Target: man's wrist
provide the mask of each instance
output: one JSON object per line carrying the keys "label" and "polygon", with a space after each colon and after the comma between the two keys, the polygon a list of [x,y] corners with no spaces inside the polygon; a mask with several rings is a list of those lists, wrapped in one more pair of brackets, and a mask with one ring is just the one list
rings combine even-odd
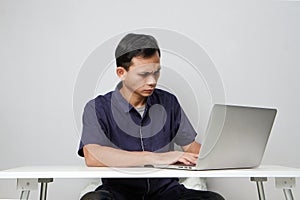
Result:
{"label": "man's wrist", "polygon": [[147,165],[151,165],[155,163],[155,157],[156,153],[150,152],[143,152],[143,156],[142,154],[144,160],[144,164]]}

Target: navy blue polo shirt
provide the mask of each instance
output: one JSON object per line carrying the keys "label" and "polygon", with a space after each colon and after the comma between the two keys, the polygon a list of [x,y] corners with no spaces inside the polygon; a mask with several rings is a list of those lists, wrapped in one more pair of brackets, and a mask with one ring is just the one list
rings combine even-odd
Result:
{"label": "navy blue polo shirt", "polygon": [[[84,109],[83,118],[83,126],[82,135],[78,152],[79,156],[83,156],[83,146],[87,144],[98,144],[103,146],[107,146],[129,151],[140,151],[165,152],[174,150],[174,143],[180,146],[184,146],[192,143],[195,139],[196,133],[182,109],[176,97],[170,93],[160,89],[155,89],[152,95],[147,98],[145,109],[143,116],[131,105],[124,99],[119,90],[122,87],[120,83],[115,91],[110,92],[104,95],[100,95],[94,99],[88,102]],[[153,194],[158,192],[161,196],[169,193],[176,196],[181,191],[183,186],[180,185],[177,178],[160,178],[158,179],[102,179],[103,184],[100,188],[106,189],[112,192],[119,200],[123,196],[129,195],[129,193],[134,194],[135,197]],[[120,191],[124,191],[124,194],[120,194]],[[140,194],[135,194],[136,191]],[[124,199],[133,198],[129,197]]]}

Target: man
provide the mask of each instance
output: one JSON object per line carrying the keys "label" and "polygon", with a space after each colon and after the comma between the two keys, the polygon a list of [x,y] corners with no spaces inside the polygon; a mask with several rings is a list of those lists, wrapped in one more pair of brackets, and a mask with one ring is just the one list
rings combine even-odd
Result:
{"label": "man", "polygon": [[[124,167],[163,164],[183,163],[187,165],[195,165],[201,145],[195,141],[196,133],[180,106],[175,96],[165,91],[155,88],[160,75],[161,66],[160,61],[161,53],[156,40],[152,36],[140,34],[128,34],[121,40],[116,49],[115,54],[117,67],[115,72],[121,80],[115,91],[99,96],[87,103],[83,116],[83,131],[78,153],[85,158],[86,166],[103,166]],[[165,200],[194,199],[212,199],[216,200],[223,199],[220,195],[212,192],[191,190],[178,183],[178,178],[170,178],[106,179],[102,178],[103,184],[94,191],[83,196],[81,200],[96,200],[109,199],[124,200],[161,199]],[[184,151],[174,151],[174,143],[180,145]]]}

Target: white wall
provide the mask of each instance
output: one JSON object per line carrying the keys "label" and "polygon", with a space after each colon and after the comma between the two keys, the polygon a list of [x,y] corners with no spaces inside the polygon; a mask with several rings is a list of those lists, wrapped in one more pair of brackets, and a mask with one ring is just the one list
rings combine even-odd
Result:
{"label": "white wall", "polygon": [[[300,13],[300,2],[294,1],[245,2],[237,1],[202,2],[198,1],[123,1],[101,1],[91,0],[87,1],[71,0],[58,1],[18,0],[0,0],[0,92],[1,96],[0,113],[0,159],[0,169],[28,165],[77,165],[84,164],[82,159],[76,155],[79,137],[73,113],[73,93],[79,72],[88,56],[100,45],[114,36],[124,32],[149,27],[171,30],[183,34],[201,46],[213,62],[223,81],[226,97],[226,103],[276,107],[279,111],[264,159],[262,164],[280,164],[295,167],[300,167],[298,152],[300,152],[298,132],[300,128],[298,118],[300,97],[299,92],[300,87],[299,75],[300,29],[299,25]],[[241,199],[245,200],[256,199],[256,186],[247,179],[209,179],[209,187],[223,194],[227,199],[236,200]],[[79,192],[89,180],[78,179],[74,180],[56,180],[49,188],[49,200],[66,199],[77,199]],[[0,180],[0,199],[19,198],[19,192],[15,190],[15,180]],[[274,200],[283,198],[281,191],[274,188],[274,181],[272,178],[266,185],[267,198]],[[294,190],[295,197],[300,199],[300,187]],[[33,192],[32,199],[37,198],[37,192]],[[186,100],[181,98],[181,103],[186,104]],[[116,84],[113,79],[109,84]]]}

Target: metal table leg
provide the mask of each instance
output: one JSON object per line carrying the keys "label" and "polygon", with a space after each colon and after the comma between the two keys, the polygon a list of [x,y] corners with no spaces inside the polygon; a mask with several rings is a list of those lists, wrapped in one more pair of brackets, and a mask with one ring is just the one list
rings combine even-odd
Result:
{"label": "metal table leg", "polygon": [[41,183],[40,198],[40,200],[46,200],[47,194],[47,189],[48,183],[53,182],[53,178],[40,178],[39,177],[38,182]]}
{"label": "metal table leg", "polygon": [[20,200],[25,200],[23,199],[28,200],[29,199],[30,191],[31,190],[23,190],[21,193]]}
{"label": "metal table leg", "polygon": [[293,196],[292,191],[291,189],[283,189],[283,190],[286,200],[294,200]]}
{"label": "metal table leg", "polygon": [[256,182],[258,192],[259,200],[265,200],[265,198],[266,200],[263,186],[263,182],[267,181],[267,178],[265,177],[251,177],[250,180]]}

